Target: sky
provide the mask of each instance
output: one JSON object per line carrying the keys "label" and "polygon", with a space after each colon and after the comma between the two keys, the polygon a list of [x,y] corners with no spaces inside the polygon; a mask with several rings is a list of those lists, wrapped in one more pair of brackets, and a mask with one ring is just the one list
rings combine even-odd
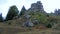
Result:
{"label": "sky", "polygon": [[20,11],[23,5],[24,5],[26,9],[29,9],[30,8],[32,3],[36,3],[37,1],[41,1],[41,2],[43,5],[44,10],[48,13],[53,12],[54,12],[55,9],[59,9],[60,7],[60,3],[59,5],[60,1],[60,0],[0,0],[0,13],[2,13],[2,16],[5,17],[8,12],[9,8],[11,7],[9,6],[16,5],[19,11]]}

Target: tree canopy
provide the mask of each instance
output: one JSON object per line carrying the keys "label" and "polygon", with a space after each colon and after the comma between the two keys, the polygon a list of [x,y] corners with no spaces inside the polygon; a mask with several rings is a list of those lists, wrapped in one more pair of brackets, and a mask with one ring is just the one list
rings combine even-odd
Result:
{"label": "tree canopy", "polygon": [[27,9],[23,6],[20,12],[19,16],[24,15],[26,10]]}
{"label": "tree canopy", "polygon": [[17,16],[19,12],[17,7],[14,5],[10,7],[6,17],[6,20],[12,20],[13,18],[13,17]]}

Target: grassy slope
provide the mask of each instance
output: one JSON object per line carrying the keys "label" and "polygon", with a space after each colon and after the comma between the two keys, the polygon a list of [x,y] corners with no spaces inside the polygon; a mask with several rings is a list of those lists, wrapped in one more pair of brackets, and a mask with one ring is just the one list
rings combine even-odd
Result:
{"label": "grassy slope", "polygon": [[23,32],[17,33],[20,34],[60,34],[60,31],[49,29],[45,29],[47,30],[38,30],[40,31],[35,30],[35,31]]}
{"label": "grassy slope", "polygon": [[28,31],[28,29],[27,28],[23,28],[19,26],[8,26],[0,25],[0,34],[60,34],[60,31],[58,30],[47,29],[43,30],[33,28],[33,31]]}
{"label": "grassy slope", "polygon": [[[60,31],[57,30],[52,30],[52,29],[46,29],[47,30],[35,29],[35,28],[33,28],[33,31],[28,31],[28,28],[22,28],[21,26],[16,25],[17,22],[20,25],[21,22],[24,22],[24,20],[23,20],[24,18],[22,18],[22,21],[20,19],[17,19],[17,20],[11,20],[11,21],[8,21],[6,23],[2,24],[0,23],[0,34],[60,34]],[[31,20],[32,18],[35,18],[39,20],[40,17],[40,14],[38,13],[36,15],[31,15],[35,17],[31,17]],[[46,22],[44,21],[44,18],[46,19],[44,14],[42,14],[43,16],[41,16],[41,18],[43,18],[43,20],[42,21]],[[12,25],[8,25],[8,23],[12,23]],[[60,17],[57,20],[59,19],[60,22],[60,19],[59,19]],[[39,15],[38,14],[39,14]],[[36,15],[37,15],[37,16]],[[36,17],[35,16],[36,16]],[[44,17],[43,16],[44,16]]]}

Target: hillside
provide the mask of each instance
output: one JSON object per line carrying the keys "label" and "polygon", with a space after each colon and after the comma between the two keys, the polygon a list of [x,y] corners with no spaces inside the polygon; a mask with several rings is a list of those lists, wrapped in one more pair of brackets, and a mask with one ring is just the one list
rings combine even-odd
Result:
{"label": "hillside", "polygon": [[[10,7],[10,8],[7,15],[5,20],[1,22],[0,23],[0,34],[60,34],[60,13],[59,15],[60,11],[59,10],[54,13],[46,13],[41,2],[42,1],[37,1],[36,3],[32,3],[30,8],[27,10],[26,10],[24,6],[22,8],[19,14],[19,11],[15,5]],[[2,14],[1,15],[2,17]]]}

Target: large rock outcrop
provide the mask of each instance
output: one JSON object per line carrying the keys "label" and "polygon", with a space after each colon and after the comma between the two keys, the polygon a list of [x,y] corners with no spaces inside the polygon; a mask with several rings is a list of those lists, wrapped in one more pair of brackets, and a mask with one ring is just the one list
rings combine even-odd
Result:
{"label": "large rock outcrop", "polygon": [[37,11],[44,12],[43,6],[41,2],[42,1],[37,1],[37,3],[32,3],[31,5],[31,9],[30,7],[29,11],[33,11],[36,12]]}
{"label": "large rock outcrop", "polygon": [[[46,12],[44,11],[42,3],[40,1],[36,1],[38,2],[36,3],[31,4],[31,8],[30,8],[27,10],[24,9],[23,13],[22,11],[20,12],[24,15],[20,18],[24,17],[26,19],[23,23],[23,26],[31,26],[38,25],[40,22],[40,17],[41,15],[44,16],[41,14]],[[23,18],[23,20],[24,20],[24,19]],[[44,20],[44,19],[43,18],[43,20]]]}
{"label": "large rock outcrop", "polygon": [[57,8],[54,13],[56,16],[60,16],[60,9],[57,10]]}

